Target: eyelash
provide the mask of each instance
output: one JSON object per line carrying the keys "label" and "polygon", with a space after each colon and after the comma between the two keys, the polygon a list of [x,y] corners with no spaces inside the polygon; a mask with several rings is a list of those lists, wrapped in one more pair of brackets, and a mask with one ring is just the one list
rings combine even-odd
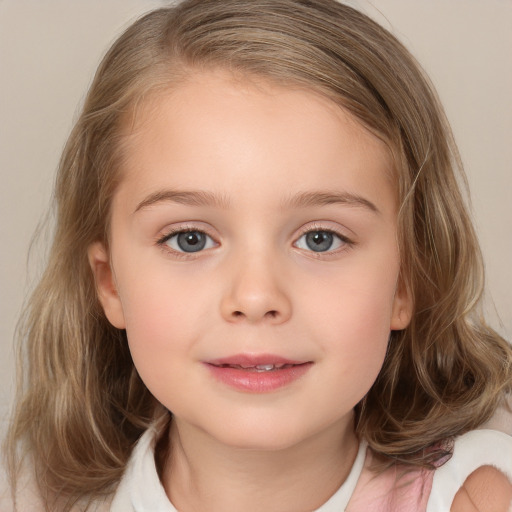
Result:
{"label": "eyelash", "polygon": [[184,233],[190,233],[194,232],[201,233],[205,235],[211,239],[218,245],[218,243],[212,235],[207,232],[204,228],[199,228],[192,226],[181,226],[174,229],[169,230],[166,234],[161,237],[157,239],[156,244],[167,254],[172,254],[173,257],[180,259],[190,259],[196,257],[199,253],[203,252],[202,250],[197,252],[185,252],[177,251],[167,245],[167,242],[175,236]]}
{"label": "eyelash", "polygon": [[339,239],[342,243],[342,247],[333,250],[321,251],[317,252],[312,250],[308,250],[302,249],[311,257],[326,259],[331,256],[333,257],[355,246],[355,242],[340,232],[334,229],[323,226],[320,224],[313,223],[313,225],[308,226],[307,229],[302,230],[294,243],[295,244],[303,237],[309,233],[314,232],[330,233]]}
{"label": "eyelash", "polygon": [[[218,243],[212,235],[202,228],[198,228],[193,226],[181,226],[178,228],[169,230],[165,235],[157,239],[156,244],[167,254],[171,253],[173,257],[181,259],[190,259],[198,256],[203,250],[195,252],[184,252],[178,251],[168,246],[167,242],[175,236],[184,233],[198,232],[204,234],[212,240],[218,245]],[[336,230],[315,224],[306,229],[302,230],[300,234],[296,239],[294,245],[303,237],[309,233],[314,232],[320,232],[329,233],[335,236],[342,242],[343,246],[337,249],[317,252],[312,250],[299,249],[309,253],[312,256],[318,258],[324,258],[335,255],[341,252],[351,248],[355,245],[355,242]]]}

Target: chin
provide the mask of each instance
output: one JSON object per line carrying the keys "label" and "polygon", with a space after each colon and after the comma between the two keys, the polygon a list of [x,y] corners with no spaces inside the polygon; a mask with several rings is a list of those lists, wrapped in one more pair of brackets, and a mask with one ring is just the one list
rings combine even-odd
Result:
{"label": "chin", "polygon": [[284,451],[293,447],[300,443],[301,438],[294,439],[289,436],[277,436],[270,434],[272,435],[264,435],[257,438],[254,436],[250,437],[246,436],[241,436],[235,439],[231,437],[224,443],[234,449],[263,452],[273,452]]}
{"label": "chin", "polygon": [[306,429],[302,422],[297,422],[297,425],[293,425],[293,421],[277,422],[252,421],[249,425],[247,422],[231,423],[228,429],[224,428],[211,433],[217,438],[217,440],[225,445],[235,449],[257,451],[283,451],[298,445],[315,435],[316,429]]}

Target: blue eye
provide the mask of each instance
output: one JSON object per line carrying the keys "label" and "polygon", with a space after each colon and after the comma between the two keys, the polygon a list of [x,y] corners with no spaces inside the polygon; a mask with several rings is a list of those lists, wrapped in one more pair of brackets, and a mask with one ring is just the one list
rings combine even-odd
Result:
{"label": "blue eye", "polygon": [[295,246],[301,249],[310,250],[316,252],[325,252],[337,249],[349,241],[331,231],[323,230],[316,230],[314,231],[310,231],[302,235],[296,243]]}
{"label": "blue eye", "polygon": [[174,233],[166,236],[161,242],[162,244],[166,244],[172,249],[178,252],[192,253],[201,251],[215,246],[215,242],[206,234],[200,231],[192,230],[187,230]]}

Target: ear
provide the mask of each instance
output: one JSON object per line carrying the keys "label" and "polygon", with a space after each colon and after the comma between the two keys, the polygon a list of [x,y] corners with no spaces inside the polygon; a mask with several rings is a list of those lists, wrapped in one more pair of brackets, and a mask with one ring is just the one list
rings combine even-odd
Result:
{"label": "ear", "polygon": [[116,288],[115,277],[112,268],[108,252],[101,242],[95,242],[88,247],[88,259],[94,276],[98,298],[108,319],[113,326],[119,329],[125,329],[125,320],[121,301]]}
{"label": "ear", "polygon": [[403,282],[401,278],[398,283],[394,298],[390,327],[391,330],[403,330],[408,326],[411,320],[413,312],[413,304],[412,295],[407,287]]}

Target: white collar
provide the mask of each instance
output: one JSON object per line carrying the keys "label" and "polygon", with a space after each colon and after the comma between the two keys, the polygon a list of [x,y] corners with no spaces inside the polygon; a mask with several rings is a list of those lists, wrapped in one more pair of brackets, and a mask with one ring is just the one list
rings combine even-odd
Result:
{"label": "white collar", "polygon": [[[133,450],[124,475],[112,501],[110,512],[177,512],[167,496],[158,476],[154,456],[154,449],[158,433],[155,428],[149,428],[143,435]],[[314,512],[339,512],[345,510],[354,491],[363,468],[366,455],[367,444],[361,441],[354,463],[346,480],[331,498]]]}

